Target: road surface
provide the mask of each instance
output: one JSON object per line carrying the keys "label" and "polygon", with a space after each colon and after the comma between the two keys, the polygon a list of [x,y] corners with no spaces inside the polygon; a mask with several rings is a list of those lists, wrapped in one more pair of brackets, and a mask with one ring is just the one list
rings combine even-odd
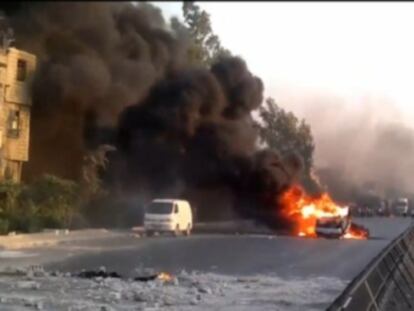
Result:
{"label": "road surface", "polygon": [[371,240],[343,240],[313,239],[281,236],[241,235],[236,236],[207,234],[176,238],[165,236],[149,238],[137,238],[129,235],[111,239],[110,241],[100,240],[62,246],[63,251],[72,248],[75,253],[77,248],[83,246],[89,253],[71,257],[45,266],[51,269],[57,269],[65,271],[78,271],[82,269],[91,269],[103,266],[110,270],[114,270],[125,275],[131,275],[137,266],[150,267],[175,273],[184,269],[188,271],[194,270],[208,272],[216,272],[222,274],[248,275],[257,273],[264,274],[270,273],[285,277],[331,276],[347,279],[352,278],[366,266],[372,258],[411,223],[411,219],[395,218],[363,218],[355,221],[368,227],[371,232]]}
{"label": "road surface", "polygon": [[[33,248],[14,253],[0,252],[0,268],[23,266],[30,264],[39,264],[50,270],[76,272],[85,269],[96,269],[104,265],[108,271],[115,271],[124,276],[131,277],[137,274],[136,268],[152,268],[159,271],[167,271],[174,274],[179,274],[181,270],[233,277],[275,277],[278,281],[265,281],[277,288],[282,283],[291,288],[295,295],[300,291],[306,294],[306,288],[319,287],[308,293],[306,298],[294,308],[294,298],[289,298],[289,309],[286,305],[282,310],[287,310],[316,309],[325,308],[355,276],[394,238],[408,227],[412,219],[396,218],[363,218],[354,221],[369,227],[372,237],[368,240],[339,240],[313,239],[283,236],[247,235],[203,234],[177,238],[164,236],[148,238],[137,237],[130,233],[121,232],[108,238],[102,238],[80,241],[68,242],[54,246]],[[326,297],[309,303],[311,297]]]}
{"label": "road surface", "polygon": [[42,247],[25,250],[18,256],[3,254],[0,250],[0,269],[9,266],[24,266],[30,264],[40,264],[50,269],[57,269],[65,271],[77,271],[105,266],[109,270],[114,270],[127,276],[134,272],[135,267],[147,267],[174,272],[185,270],[189,271],[193,270],[226,274],[247,275],[261,273],[271,273],[286,277],[330,276],[349,279],[361,271],[372,258],[411,223],[411,219],[397,218],[361,218],[354,221],[369,227],[372,237],[368,240],[343,240],[313,239],[282,236],[203,234],[177,238],[166,236],[147,238],[140,238],[128,232],[122,232],[108,238],[102,237],[95,239],[63,243],[52,247]]}

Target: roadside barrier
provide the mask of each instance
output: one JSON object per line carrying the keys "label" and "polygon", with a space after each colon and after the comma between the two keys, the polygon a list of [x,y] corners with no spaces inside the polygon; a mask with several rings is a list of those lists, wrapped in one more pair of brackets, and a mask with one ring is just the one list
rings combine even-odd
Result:
{"label": "roadside barrier", "polygon": [[412,223],[411,226],[396,238],[368,264],[368,265],[344,290],[327,309],[329,311],[350,310],[355,311],[361,310],[362,311],[381,310],[384,305],[394,294],[398,295],[398,299],[404,302],[408,309],[414,309],[414,301],[409,298],[414,291],[414,227]]}

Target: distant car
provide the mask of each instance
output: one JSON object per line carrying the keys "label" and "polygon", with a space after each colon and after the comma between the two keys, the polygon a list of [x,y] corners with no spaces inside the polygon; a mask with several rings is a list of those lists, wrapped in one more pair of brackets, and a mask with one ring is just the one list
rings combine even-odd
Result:
{"label": "distant car", "polygon": [[173,233],[177,236],[183,233],[186,235],[190,235],[193,227],[193,219],[191,207],[189,201],[174,199],[154,199],[148,206],[145,212],[144,221],[144,229],[147,235],[151,236],[155,232],[169,232]]}
{"label": "distant car", "polygon": [[409,202],[407,198],[400,198],[395,201],[394,206],[395,212],[397,216],[401,216],[406,217],[408,216]]}
{"label": "distant car", "polygon": [[344,235],[349,229],[351,224],[350,215],[346,216],[323,217],[317,219],[316,224],[315,232],[318,237],[334,238],[338,238]]}

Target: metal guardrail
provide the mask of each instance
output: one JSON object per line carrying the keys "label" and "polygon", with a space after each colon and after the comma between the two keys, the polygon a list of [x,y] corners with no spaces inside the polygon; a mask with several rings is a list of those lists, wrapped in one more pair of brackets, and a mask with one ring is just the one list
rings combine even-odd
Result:
{"label": "metal guardrail", "polygon": [[327,309],[327,311],[355,311],[359,310],[363,311],[380,310],[393,290],[397,291],[409,309],[414,309],[414,304],[408,297],[407,288],[414,290],[413,286],[414,280],[414,225],[412,225],[395,239],[369,263],[365,269],[348,285],[342,293]]}

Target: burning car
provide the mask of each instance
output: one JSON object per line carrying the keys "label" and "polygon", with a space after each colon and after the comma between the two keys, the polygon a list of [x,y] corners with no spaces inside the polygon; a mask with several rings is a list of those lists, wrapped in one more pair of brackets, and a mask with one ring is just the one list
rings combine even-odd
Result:
{"label": "burning car", "polygon": [[351,224],[349,213],[346,217],[340,216],[326,217],[321,217],[316,219],[315,234],[319,237],[334,238],[338,238],[343,236],[349,231]]}
{"label": "burning car", "polygon": [[293,234],[304,237],[325,237],[336,238],[359,239],[366,239],[369,235],[369,231],[365,228],[352,223],[351,218],[350,211],[348,206],[341,206],[333,201],[328,193],[323,193],[318,196],[310,196],[298,185],[294,185],[283,194],[279,202],[283,217],[293,224]]}

